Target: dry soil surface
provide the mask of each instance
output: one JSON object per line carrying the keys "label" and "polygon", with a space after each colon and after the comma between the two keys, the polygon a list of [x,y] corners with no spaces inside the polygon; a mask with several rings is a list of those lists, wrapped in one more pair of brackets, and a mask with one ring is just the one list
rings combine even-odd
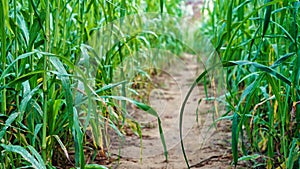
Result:
{"label": "dry soil surface", "polygon": [[[141,142],[138,136],[134,135],[127,136],[123,142],[117,139],[111,141],[111,151],[115,159],[120,156],[119,160],[115,160],[110,166],[113,168],[128,169],[136,169],[140,168],[147,169],[180,169],[187,168],[183,155],[180,143],[179,132],[179,114],[182,103],[187,92],[195,78],[203,69],[193,56],[186,54],[185,56],[171,64],[160,73],[152,78],[155,83],[159,84],[157,88],[152,89],[149,95],[149,104],[158,112],[161,119],[168,151],[168,161],[166,161],[164,156],[157,123],[157,119],[138,109],[132,110],[131,115],[142,124],[142,133],[143,137]],[[231,168],[231,150],[230,141],[231,137],[230,130],[231,125],[230,121],[222,121],[214,125],[215,111],[213,102],[204,101],[206,98],[203,85],[199,85],[192,93],[188,101],[184,112],[183,129],[184,140],[183,140],[190,167],[193,168]],[[196,113],[198,110],[198,123]],[[200,98],[202,100],[199,105]],[[209,93],[212,94],[211,90]]]}

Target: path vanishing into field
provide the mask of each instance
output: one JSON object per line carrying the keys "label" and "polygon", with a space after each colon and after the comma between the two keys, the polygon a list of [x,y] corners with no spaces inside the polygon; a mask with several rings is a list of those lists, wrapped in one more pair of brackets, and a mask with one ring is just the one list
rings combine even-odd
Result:
{"label": "path vanishing into field", "polygon": [[[176,61],[168,66],[159,74],[152,78],[153,83],[159,84],[157,88],[152,89],[149,95],[149,100],[150,104],[159,114],[161,119],[169,156],[169,160],[167,163],[163,154],[163,148],[160,140],[157,122],[155,118],[140,110],[136,109],[132,110],[131,114],[135,119],[141,123],[143,139],[141,144],[139,137],[134,134],[128,134],[125,141],[122,143],[118,140],[111,139],[111,151],[115,161],[109,165],[113,168],[128,169],[180,169],[187,168],[182,152],[180,144],[179,131],[179,113],[182,102],[190,86],[196,77],[197,72],[203,71],[203,67],[197,63],[195,58],[191,55],[185,54],[180,61]],[[184,141],[186,152],[191,168],[231,168],[230,129],[231,125],[230,121],[223,121],[217,125],[217,127],[212,126],[213,122],[212,115],[214,111],[212,102],[208,102],[204,101],[205,97],[204,87],[200,84],[193,92],[187,103],[184,115],[183,125]],[[197,109],[199,114],[197,124],[196,120],[196,113]],[[198,106],[199,99],[203,100]],[[121,158],[118,160],[117,155]]]}

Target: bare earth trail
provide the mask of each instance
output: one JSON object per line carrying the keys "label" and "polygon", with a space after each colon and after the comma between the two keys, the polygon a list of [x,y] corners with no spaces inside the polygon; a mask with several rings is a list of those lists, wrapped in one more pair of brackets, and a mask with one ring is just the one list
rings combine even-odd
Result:
{"label": "bare earth trail", "polygon": [[[182,152],[180,144],[179,131],[179,114],[181,105],[186,94],[192,83],[196,77],[196,72],[203,70],[194,57],[186,54],[182,59],[182,62],[176,61],[158,75],[152,78],[160,86],[150,91],[149,104],[159,113],[161,120],[168,151],[169,159],[167,163],[163,154],[163,148],[160,140],[157,122],[155,118],[140,110],[134,110],[131,114],[134,118],[142,124],[142,133],[143,137],[142,144],[142,152],[141,148],[140,138],[133,134],[126,137],[125,141],[121,144],[119,140],[111,140],[111,150],[112,154],[119,154],[120,159],[115,161],[111,164],[111,168],[130,169],[136,169],[140,168],[147,169],[182,169],[187,168]],[[184,143],[186,152],[191,168],[231,168],[231,150],[230,143],[231,135],[230,131],[231,123],[227,121],[223,121],[217,125],[217,127],[212,126],[213,122],[212,114],[214,114],[213,103],[204,101],[198,104],[199,99],[205,100],[204,86],[200,85],[192,93],[187,103],[184,114],[183,127]],[[198,124],[196,121],[196,113],[198,107]]]}

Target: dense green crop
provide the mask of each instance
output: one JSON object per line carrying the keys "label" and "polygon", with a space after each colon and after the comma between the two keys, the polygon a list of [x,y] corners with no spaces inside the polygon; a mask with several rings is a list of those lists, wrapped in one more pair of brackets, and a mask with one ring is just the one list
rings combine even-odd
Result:
{"label": "dense green crop", "polygon": [[[112,129],[119,137],[123,137],[124,129],[128,124],[136,134],[141,137],[141,130],[139,124],[129,116],[127,110],[128,104],[132,104],[157,118],[161,140],[163,145],[166,161],[168,156],[160,119],[155,110],[133,97],[137,91],[126,80],[127,74],[122,73],[126,66],[125,57],[136,55],[147,56],[144,52],[154,48],[168,49],[177,54],[183,51],[188,52],[187,45],[182,40],[184,35],[180,34],[182,12],[180,0],[157,1],[93,0],[79,0],[75,1],[59,0],[30,0],[26,1],[14,0],[0,0],[0,100],[0,111],[0,168],[17,168],[21,167],[48,168],[71,166],[83,168],[103,168],[99,165],[86,165],[87,162],[92,163],[97,152],[106,153],[106,145],[109,141],[108,128]],[[190,91],[216,67],[225,66],[225,79],[228,92],[218,99],[226,103],[226,112],[219,119],[232,119],[232,153],[234,166],[241,161],[254,168],[262,167],[273,168],[300,168],[300,70],[299,27],[300,21],[299,12],[300,2],[295,0],[217,0],[207,1],[202,13],[206,16],[197,35],[209,38],[222,62],[207,68],[195,81]],[[131,18],[123,19],[130,15],[141,14],[145,12],[154,12],[154,18],[149,17],[147,21],[161,19],[155,30],[133,29],[128,32],[128,28],[141,28],[143,24],[137,22],[137,27],[127,25]],[[164,55],[156,55],[150,59],[151,64],[158,64],[164,61]],[[147,79],[149,72],[128,72]],[[198,41],[196,36],[193,42],[194,49],[206,42]],[[142,59],[133,61],[134,67],[138,69]],[[162,13],[172,14],[173,18],[168,20]],[[88,157],[86,151],[92,151],[93,157]],[[181,115],[182,120],[184,108],[183,104]],[[95,78],[90,80],[92,73]],[[140,21],[143,17],[134,19]],[[102,55],[98,56],[101,49]]]}
{"label": "dense green crop", "polygon": [[[155,3],[151,1],[127,1],[123,0],[107,1],[91,0],[87,1],[47,0],[38,1],[34,0],[23,1],[15,0],[1,0],[0,11],[1,20],[0,24],[1,52],[0,75],[1,117],[0,121],[1,130],[0,137],[1,143],[0,168],[13,168],[30,166],[34,168],[51,168],[57,166],[74,166],[82,168],[86,167],[87,157],[85,151],[90,150],[104,154],[104,142],[108,142],[107,127],[111,128],[122,137],[123,128],[128,123],[136,125],[135,129],[140,137],[141,133],[137,122],[127,117],[126,104],[134,104],[139,108],[157,117],[159,124],[160,120],[155,110],[147,105],[130,98],[130,95],[125,93],[125,89],[129,86],[122,78],[117,82],[112,80],[118,75],[114,71],[130,53],[141,48],[154,47],[168,41],[169,47],[177,50],[180,45],[171,39],[167,40],[169,36],[165,34],[159,41],[153,37],[156,32],[139,32],[135,34],[127,34],[119,39],[109,37],[102,42],[106,52],[102,59],[96,58],[98,66],[85,69],[81,66],[90,66],[82,62],[82,57],[94,57],[88,45],[95,47],[100,47],[91,45],[98,32],[110,26],[115,26],[104,33],[122,34],[123,29],[126,33],[126,24],[122,24],[125,16],[147,12],[155,12],[159,14],[166,12],[172,13],[176,17],[180,17],[179,1],[173,1],[166,5],[163,0]],[[92,83],[87,79],[91,76],[86,71],[96,71],[95,79]],[[160,125],[161,138],[167,159],[167,154],[162,130]],[[122,86],[117,92],[113,92],[113,87]],[[91,131],[92,135],[86,135],[87,131]],[[93,163],[93,157],[88,162]],[[90,144],[90,137],[94,138]],[[91,89],[91,84],[96,85]],[[174,45],[170,45],[172,40]]]}
{"label": "dense green crop", "polygon": [[254,168],[260,166],[267,166],[267,168],[299,168],[300,158],[299,150],[300,142],[300,90],[299,86],[300,82],[300,73],[299,26],[300,22],[299,11],[300,4],[299,1],[282,0],[256,0],[252,1],[232,0],[218,0],[213,2],[213,8],[205,8],[209,15],[209,18],[203,27],[202,31],[210,38],[222,60],[227,72],[226,76],[228,92],[226,96],[228,111],[222,118],[227,118],[232,119],[232,144],[233,162],[235,165],[240,161],[248,160],[250,165]]}

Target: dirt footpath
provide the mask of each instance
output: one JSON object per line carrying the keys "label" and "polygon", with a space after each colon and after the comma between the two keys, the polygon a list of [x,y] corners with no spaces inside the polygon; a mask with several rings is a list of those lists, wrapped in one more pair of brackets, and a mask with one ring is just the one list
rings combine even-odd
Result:
{"label": "dirt footpath", "polygon": [[[179,131],[179,111],[184,98],[189,88],[196,76],[196,72],[203,70],[203,66],[199,65],[194,57],[186,54],[181,59],[176,61],[166,68],[159,74],[153,78],[153,83],[159,84],[157,88],[152,89],[149,96],[149,104],[158,112],[160,116],[168,150],[169,159],[167,163],[163,154],[163,148],[161,142],[156,118],[142,111],[136,109],[131,112],[132,117],[133,117],[142,124],[142,132],[143,138],[141,142],[139,137],[133,134],[130,136],[126,136],[125,141],[121,143],[119,140],[112,140],[111,151],[113,155],[121,157],[110,165],[113,168],[128,169],[144,168],[142,169],[180,169],[187,168],[182,152],[180,144]],[[214,107],[212,102],[205,101],[205,94],[203,85],[199,85],[192,93],[187,103],[184,114],[183,127],[184,143],[186,152],[189,162],[191,168],[231,168],[231,148],[230,143],[231,135],[230,131],[231,123],[224,121],[213,126],[213,121]],[[198,124],[196,114],[198,110]],[[200,98],[202,100],[199,105]]]}

